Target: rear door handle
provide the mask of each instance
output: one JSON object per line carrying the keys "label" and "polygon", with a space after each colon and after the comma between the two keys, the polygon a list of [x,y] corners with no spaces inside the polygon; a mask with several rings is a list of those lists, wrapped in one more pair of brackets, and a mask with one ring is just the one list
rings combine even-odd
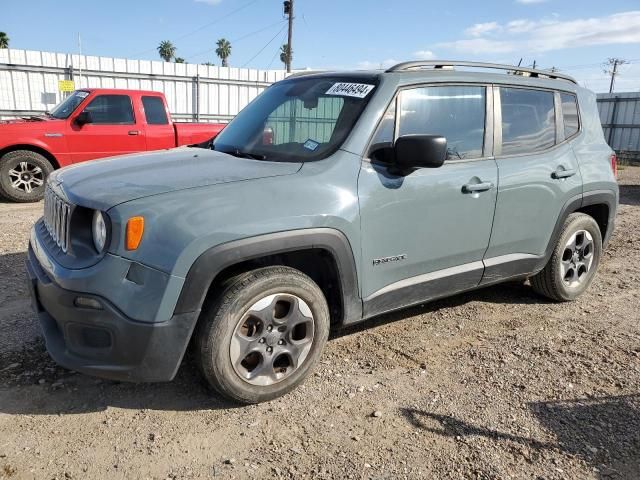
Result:
{"label": "rear door handle", "polygon": [[494,186],[492,182],[481,182],[483,183],[471,184],[467,184],[463,185],[462,189],[463,193],[470,193],[481,192],[489,190],[493,188]]}
{"label": "rear door handle", "polygon": [[140,131],[136,130],[130,130],[129,132],[128,130],[128,135],[135,136],[140,134]]}
{"label": "rear door handle", "polygon": [[574,169],[566,169],[558,168],[557,170],[552,173],[552,178],[555,179],[561,179],[568,178],[576,174],[576,170]]}

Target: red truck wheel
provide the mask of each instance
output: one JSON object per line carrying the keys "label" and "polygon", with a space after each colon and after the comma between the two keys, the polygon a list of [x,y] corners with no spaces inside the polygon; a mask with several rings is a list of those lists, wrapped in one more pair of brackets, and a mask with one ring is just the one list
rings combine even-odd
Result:
{"label": "red truck wheel", "polygon": [[26,150],[17,150],[4,154],[0,160],[0,194],[10,200],[16,202],[36,202],[43,198],[47,177],[53,171],[53,167],[45,157],[38,153]]}

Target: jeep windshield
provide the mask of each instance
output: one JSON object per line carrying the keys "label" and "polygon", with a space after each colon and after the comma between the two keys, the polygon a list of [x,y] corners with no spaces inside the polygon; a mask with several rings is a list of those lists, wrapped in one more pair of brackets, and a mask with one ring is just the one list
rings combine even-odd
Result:
{"label": "jeep windshield", "polygon": [[379,79],[373,75],[351,76],[328,76],[299,77],[277,83],[267,89],[237,115],[234,119],[214,140],[212,149],[244,158],[278,161],[305,161],[325,158],[335,152],[344,142],[369,100],[374,94]]}

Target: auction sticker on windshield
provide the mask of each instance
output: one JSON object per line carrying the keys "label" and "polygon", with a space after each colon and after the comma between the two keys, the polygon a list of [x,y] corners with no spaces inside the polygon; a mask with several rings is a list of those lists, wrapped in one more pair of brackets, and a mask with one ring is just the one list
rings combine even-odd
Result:
{"label": "auction sticker on windshield", "polygon": [[326,93],[326,95],[331,95],[346,96],[360,98],[365,98],[375,87],[375,85],[364,84],[354,83],[349,83],[341,82],[339,83],[335,83]]}

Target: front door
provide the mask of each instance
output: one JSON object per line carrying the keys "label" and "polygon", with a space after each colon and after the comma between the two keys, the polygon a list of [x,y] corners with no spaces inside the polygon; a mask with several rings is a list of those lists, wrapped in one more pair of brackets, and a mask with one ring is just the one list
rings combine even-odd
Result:
{"label": "front door", "polygon": [[128,95],[116,94],[97,95],[83,110],[90,113],[91,123],[87,123],[81,126],[72,120],[69,125],[67,137],[71,161],[75,163],[88,160],[142,151],[146,150],[146,145],[144,131],[137,125],[132,106],[131,99]]}
{"label": "front door", "polygon": [[394,173],[393,163],[378,159],[374,153],[371,158],[363,161],[358,183],[361,214],[362,260],[362,294],[365,301],[365,317],[477,286],[483,275],[483,257],[489,243],[496,200],[497,182],[497,166],[492,156],[492,128],[485,128],[492,116],[492,92],[483,85],[449,85],[403,89],[381,123],[373,140],[374,144],[387,144],[403,134],[438,134],[447,138],[448,158],[442,168],[418,169],[405,176]]}

